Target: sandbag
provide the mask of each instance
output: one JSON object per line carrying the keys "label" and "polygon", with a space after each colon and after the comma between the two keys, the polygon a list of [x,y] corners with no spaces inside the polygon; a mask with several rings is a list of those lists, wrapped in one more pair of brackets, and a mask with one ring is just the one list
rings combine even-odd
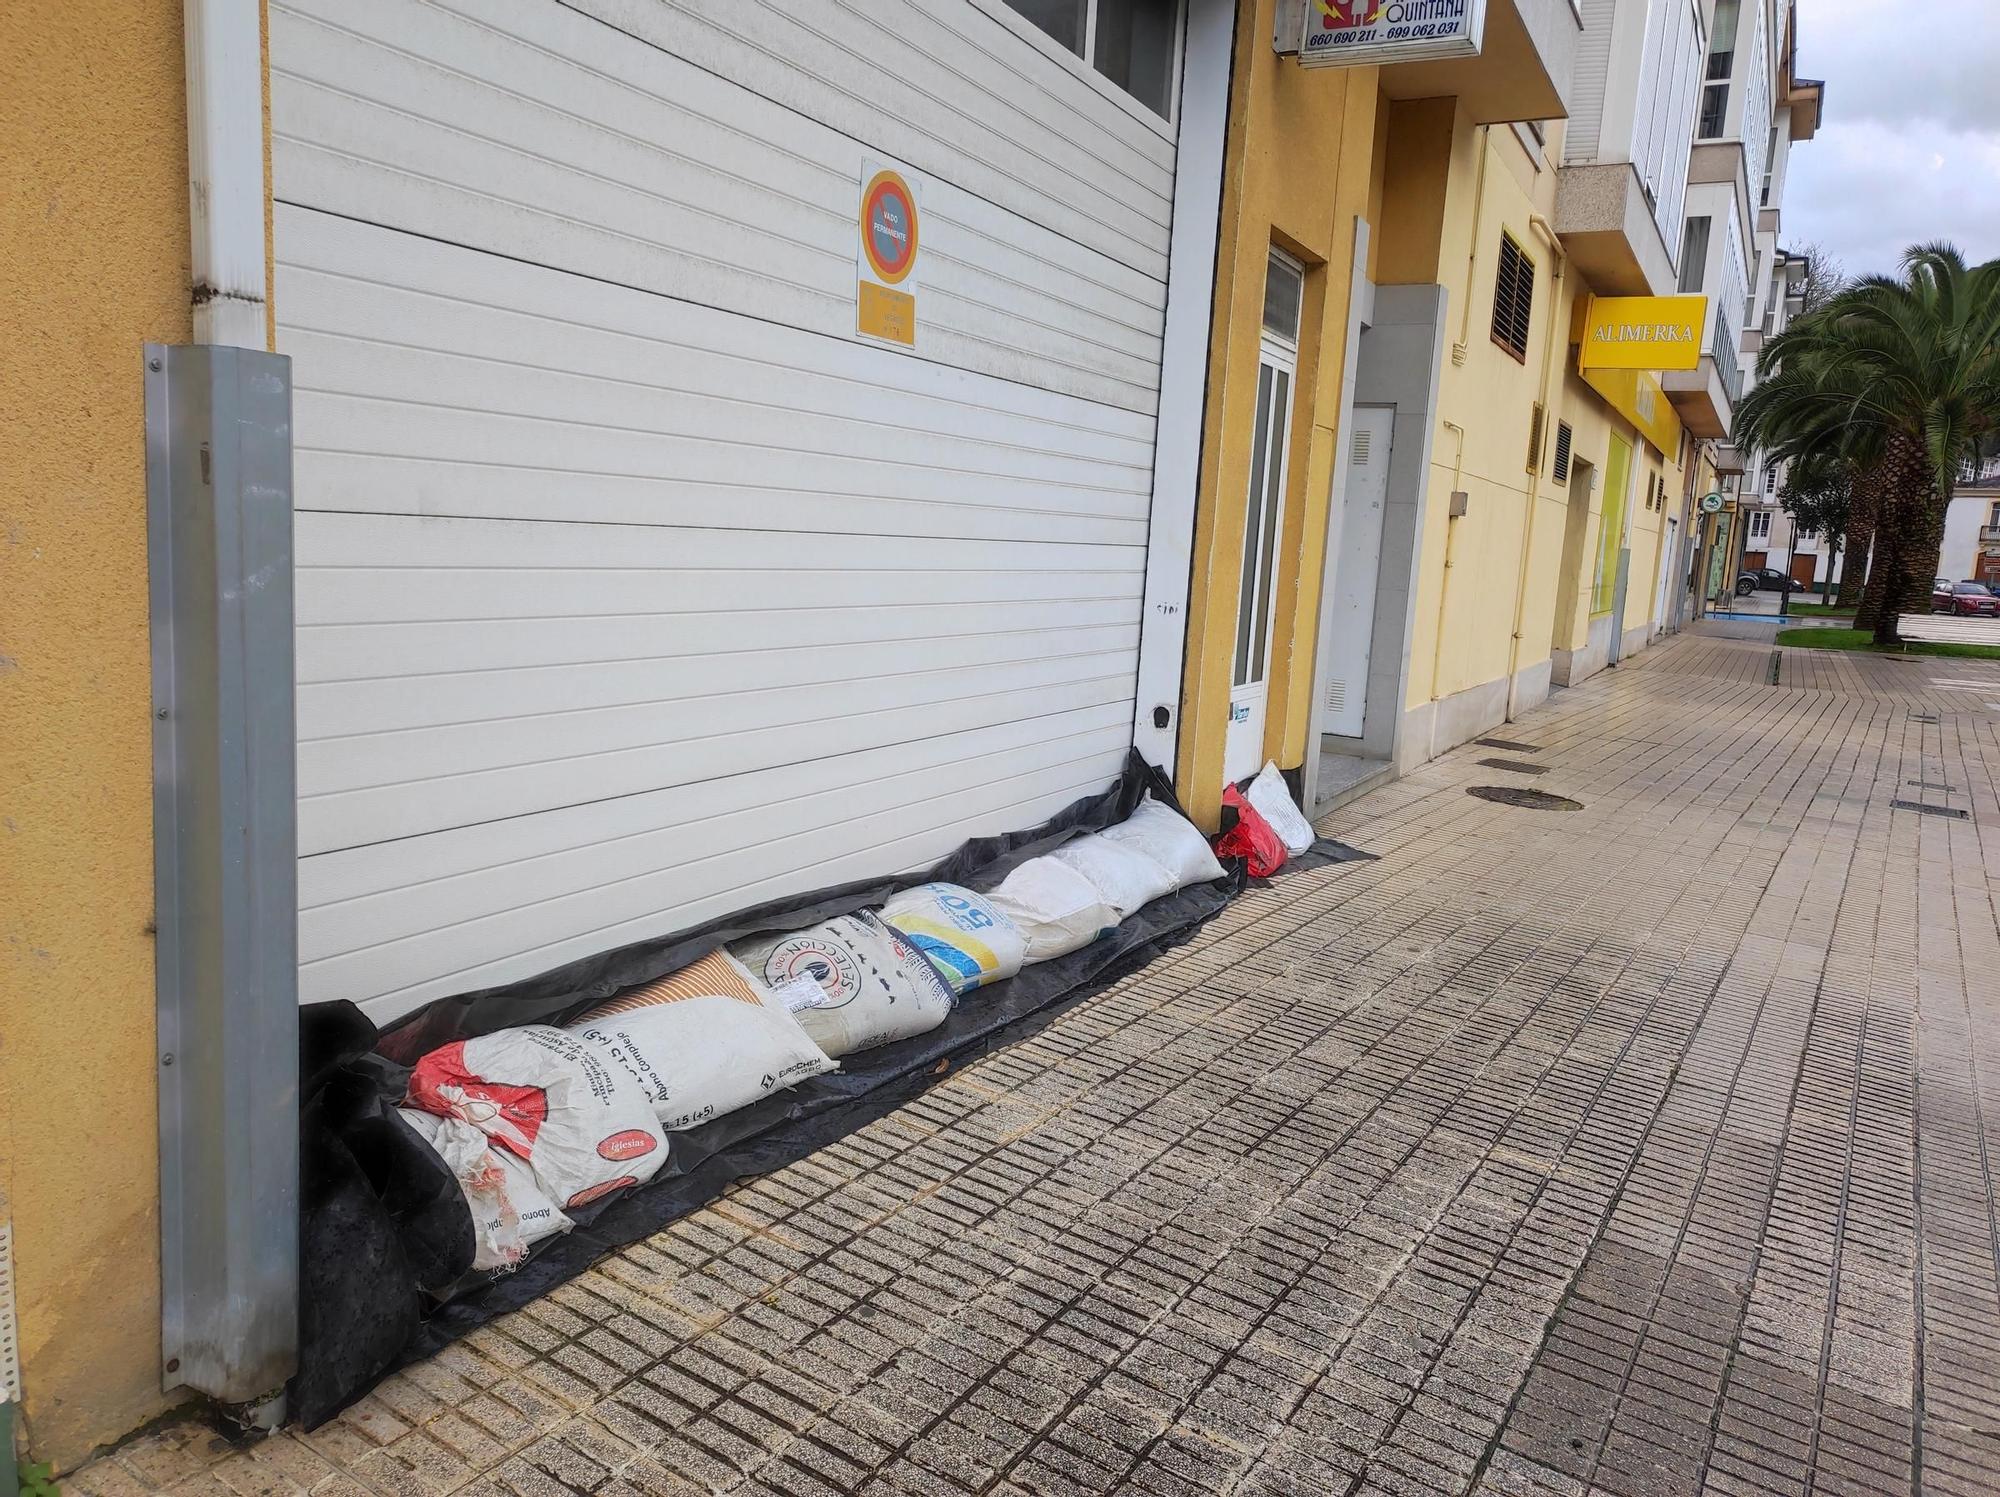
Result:
{"label": "sandbag", "polygon": [[1119,923],[1118,912],[1103,900],[1095,886],[1072,866],[1045,855],[1020,864],[986,897],[991,905],[1014,924],[1025,940],[1025,963],[1045,962],[1083,948]]}
{"label": "sandbag", "polygon": [[542,1190],[527,1165],[509,1152],[493,1148],[485,1134],[459,1118],[446,1118],[414,1108],[401,1108],[401,1115],[450,1167],[465,1198],[474,1228],[475,1246],[472,1271],[508,1270],[519,1264],[537,1240],[571,1230],[573,1223]]}
{"label": "sandbag", "polygon": [[1175,889],[1223,878],[1224,870],[1201,832],[1182,815],[1148,795],[1125,821],[1104,829],[1099,835],[1109,842],[1141,852],[1173,875]]}
{"label": "sandbag", "polygon": [[787,1001],[810,1003],[819,997],[818,985],[804,984],[783,995],[770,992],[726,952],[717,950],[673,974],[602,1003],[567,1027],[575,1034],[599,1048],[638,1082],[660,1124],[669,1131],[691,1128],[835,1067],[790,1013]]}
{"label": "sandbag", "polygon": [[1282,867],[1287,858],[1287,850],[1281,837],[1233,784],[1223,790],[1222,800],[1226,820],[1232,812],[1236,821],[1217,839],[1215,850],[1220,856],[1245,859],[1250,877],[1269,878]]}
{"label": "sandbag", "polygon": [[1111,908],[1120,921],[1145,905],[1173,891],[1177,884],[1174,872],[1138,847],[1109,840],[1104,832],[1075,838],[1047,856],[1079,874],[1095,888],[1103,902]]}
{"label": "sandbag", "polygon": [[894,895],[882,910],[881,919],[921,952],[959,996],[1018,973],[1026,957],[1026,940],[1010,919],[986,898],[962,886],[931,882]]}
{"label": "sandbag", "polygon": [[441,1046],[421,1058],[410,1073],[407,1102],[420,1110],[470,1123],[499,1148],[525,1161],[542,1189],[564,1208],[575,1208],[651,1177],[667,1158],[666,1138],[636,1077],[583,1038],[549,1026],[523,1026]]}
{"label": "sandbag", "polygon": [[774,989],[806,977],[818,982],[823,995],[817,1002],[794,1011],[798,1023],[825,1054],[834,1058],[921,1034],[942,1024],[954,1006],[955,992],[921,952],[867,911],[860,911],[784,936],[752,939],[732,948],[733,954]]}
{"label": "sandbag", "polygon": [[1296,855],[1309,850],[1318,838],[1314,828],[1294,802],[1287,784],[1274,762],[1268,762],[1250,784],[1245,797],[1282,840],[1289,854]]}

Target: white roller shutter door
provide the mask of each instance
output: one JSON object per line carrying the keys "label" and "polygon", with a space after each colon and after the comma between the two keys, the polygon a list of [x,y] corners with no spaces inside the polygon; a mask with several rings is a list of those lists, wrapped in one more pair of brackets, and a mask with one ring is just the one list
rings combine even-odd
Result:
{"label": "white roller shutter door", "polygon": [[[987,0],[509,0],[276,0],[271,17],[279,348],[295,359],[302,999],[356,999],[378,1019],[786,893],[925,863],[968,837],[1032,823],[1114,776],[1131,739],[1174,170],[1169,128]],[[874,162],[915,174],[924,199],[918,347],[914,355],[854,336],[855,223],[862,169]]]}

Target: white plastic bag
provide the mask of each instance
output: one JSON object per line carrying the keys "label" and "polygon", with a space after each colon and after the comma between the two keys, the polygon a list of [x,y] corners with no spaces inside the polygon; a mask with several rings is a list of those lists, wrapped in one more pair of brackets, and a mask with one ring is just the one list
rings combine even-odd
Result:
{"label": "white plastic bag", "polygon": [[486,1135],[494,1147],[525,1161],[542,1189],[563,1207],[573,1209],[651,1177],[667,1159],[666,1140],[643,1090],[631,1073],[578,1036],[548,1026],[524,1026],[442,1046],[421,1058],[410,1075],[408,1102],[421,1110],[462,1120]]}
{"label": "white plastic bag", "polygon": [[1075,838],[1047,856],[1084,877],[1121,921],[1150,902],[1173,891],[1178,886],[1174,872],[1137,847],[1111,840],[1102,832]]}
{"label": "white plastic bag", "polygon": [[1049,856],[1031,859],[1018,866],[986,897],[993,907],[1014,923],[1026,941],[1025,962],[1042,962],[1082,948],[1118,924],[1118,912],[1106,903],[1093,884],[1073,867]]}
{"label": "white plastic bag", "polygon": [[684,969],[599,1005],[570,1026],[571,1032],[594,1045],[637,1080],[660,1123],[669,1131],[693,1127],[835,1067],[790,1012],[784,996],[770,993],[724,951],[714,951]]}
{"label": "white plastic bag", "polygon": [[1176,889],[1221,878],[1225,872],[1205,837],[1188,819],[1148,795],[1126,821],[1106,829],[1100,835],[1108,841],[1140,851],[1170,872]]}
{"label": "white plastic bag", "polygon": [[865,911],[839,917],[812,928],[779,937],[763,937],[737,944],[731,951],[774,989],[806,977],[818,983],[822,995],[816,1003],[795,1010],[796,1020],[823,1052],[835,1058],[923,1033],[945,1022],[956,996],[927,958],[895,931]]}
{"label": "white plastic bag", "polygon": [[475,1233],[474,1272],[516,1267],[537,1240],[571,1230],[573,1223],[542,1190],[527,1165],[507,1152],[492,1148],[483,1132],[456,1118],[444,1118],[415,1108],[400,1108],[401,1115],[440,1156],[455,1175],[468,1207]]}
{"label": "white plastic bag", "polygon": [[986,984],[1010,977],[1020,970],[1026,957],[1026,940],[1010,919],[986,898],[964,887],[941,882],[922,885],[891,897],[880,918],[924,954],[960,997]]}
{"label": "white plastic bag", "polygon": [[1251,782],[1246,793],[1246,799],[1270,825],[1284,843],[1289,854],[1296,855],[1309,850],[1317,839],[1314,829],[1293,801],[1288,787],[1275,763],[1267,761],[1263,769]]}

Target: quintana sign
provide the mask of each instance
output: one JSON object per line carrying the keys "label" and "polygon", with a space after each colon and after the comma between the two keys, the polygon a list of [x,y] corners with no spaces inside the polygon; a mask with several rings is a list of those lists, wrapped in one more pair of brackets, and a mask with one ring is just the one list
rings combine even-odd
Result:
{"label": "quintana sign", "polygon": [[1483,38],[1486,0],[1307,0],[1298,58],[1302,66],[1342,66],[1478,56]]}
{"label": "quintana sign", "polygon": [[895,169],[865,165],[861,177],[857,263],[857,333],[914,348],[916,338],[916,295],[921,213],[913,181]]}

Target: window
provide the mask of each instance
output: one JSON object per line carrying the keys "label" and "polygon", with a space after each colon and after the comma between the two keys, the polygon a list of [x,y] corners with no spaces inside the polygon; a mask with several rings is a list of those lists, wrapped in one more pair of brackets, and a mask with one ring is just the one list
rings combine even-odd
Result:
{"label": "window", "polygon": [[1762,179],[1760,205],[1766,207],[1770,205],[1775,164],[1778,158],[1779,136],[1778,126],[1774,125],[1769,132],[1766,159]]}
{"label": "window", "polygon": [[1685,224],[1681,253],[1678,288],[1684,294],[1699,293],[1702,288],[1710,243],[1711,220],[1708,216],[1690,217]]}
{"label": "window", "polygon": [[1089,60],[1098,73],[1162,117],[1170,117],[1179,0],[1003,0],[1063,48]]}
{"label": "window", "polygon": [[1716,5],[1697,130],[1697,138],[1710,139],[1722,136],[1726,127],[1728,106],[1739,15],[1740,0],[1716,0]]}
{"label": "window", "polygon": [[1748,533],[1751,540],[1768,540],[1771,526],[1771,512],[1767,510],[1755,510],[1750,512]]}
{"label": "window", "polygon": [[1775,494],[1778,486],[1779,463],[1775,460],[1766,464],[1764,470],[1764,491],[1768,494]]}
{"label": "window", "polygon": [[1503,233],[1495,291],[1491,338],[1519,361],[1526,362],[1532,314],[1535,276],[1534,262],[1511,236]]}
{"label": "window", "polygon": [[1267,263],[1265,330],[1261,347],[1256,412],[1246,510],[1233,687],[1246,687],[1264,680],[1271,628],[1277,537],[1281,530],[1298,329],[1298,308],[1302,299],[1303,271],[1295,261],[1273,249]]}

